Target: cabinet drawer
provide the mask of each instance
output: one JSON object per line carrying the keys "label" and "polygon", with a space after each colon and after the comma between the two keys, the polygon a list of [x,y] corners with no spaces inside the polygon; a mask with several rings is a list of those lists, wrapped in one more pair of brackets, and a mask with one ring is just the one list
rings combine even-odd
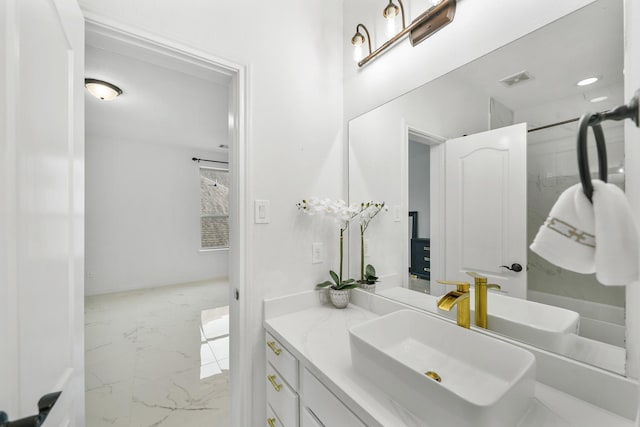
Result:
{"label": "cabinet drawer", "polygon": [[272,408],[267,404],[267,417],[265,425],[268,427],[283,427],[283,424],[280,422]]}
{"label": "cabinet drawer", "polygon": [[298,427],[298,396],[294,390],[284,381],[276,369],[269,363],[267,363],[266,376],[267,403],[272,409],[275,414],[277,419],[281,422],[284,427]]}
{"label": "cabinet drawer", "polygon": [[269,333],[265,333],[266,353],[266,359],[280,374],[293,390],[298,390],[298,362],[296,358]]}
{"label": "cabinet drawer", "polygon": [[[312,415],[305,413],[309,410],[315,416],[322,426],[329,427],[366,427],[366,425],[355,415],[317,379],[305,368],[303,374],[301,381],[301,394],[303,397],[303,419]],[[313,427],[314,424],[307,424]]]}
{"label": "cabinet drawer", "polygon": [[309,409],[310,408],[304,408],[301,419],[301,427],[325,427],[319,422],[314,414],[313,415]]}

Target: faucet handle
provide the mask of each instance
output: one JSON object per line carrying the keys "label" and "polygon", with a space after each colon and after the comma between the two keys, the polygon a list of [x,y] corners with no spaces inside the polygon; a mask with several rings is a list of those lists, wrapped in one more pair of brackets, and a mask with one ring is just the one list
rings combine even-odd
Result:
{"label": "faucet handle", "polygon": [[497,284],[487,284],[486,287],[488,289],[495,289],[500,290],[501,288],[501,286]]}
{"label": "faucet handle", "polygon": [[457,291],[462,292],[468,292],[469,290],[470,284],[467,282],[450,281],[444,280],[437,280],[438,283],[446,285],[452,285],[457,286]]}
{"label": "faucet handle", "polygon": [[466,274],[474,278],[475,279],[487,279],[486,277],[481,275],[476,272],[466,272]]}

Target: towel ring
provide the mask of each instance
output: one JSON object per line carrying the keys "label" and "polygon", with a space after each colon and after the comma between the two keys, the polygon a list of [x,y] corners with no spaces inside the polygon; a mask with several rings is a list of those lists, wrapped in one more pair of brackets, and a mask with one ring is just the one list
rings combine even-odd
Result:
{"label": "towel ring", "polygon": [[640,127],[640,89],[638,89],[628,104],[617,107],[608,111],[593,114],[589,113],[584,114],[580,119],[577,143],[578,167],[584,194],[591,203],[594,190],[589,169],[587,149],[587,136],[588,128],[592,127],[596,141],[597,152],[598,156],[599,177],[603,182],[607,182],[607,169],[608,167],[604,134],[600,124],[604,121],[608,120],[621,121],[619,120],[631,119],[637,127]]}
{"label": "towel ring", "polygon": [[595,138],[598,158],[599,179],[607,183],[608,176],[607,172],[608,166],[607,157],[604,134],[602,128],[597,120],[599,116],[597,114],[586,113],[580,118],[577,142],[578,167],[584,194],[591,203],[594,189],[591,179],[591,174],[589,168],[587,140],[588,127],[592,127]]}

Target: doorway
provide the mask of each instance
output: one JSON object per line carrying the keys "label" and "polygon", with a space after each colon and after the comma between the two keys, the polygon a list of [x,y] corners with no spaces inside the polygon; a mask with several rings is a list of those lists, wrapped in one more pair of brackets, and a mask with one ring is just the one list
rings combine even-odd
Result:
{"label": "doorway", "polygon": [[85,357],[87,425],[93,425],[230,425],[229,348],[232,304],[229,274],[239,248],[234,248],[234,225],[239,223],[234,206],[239,197],[233,183],[238,180],[233,154],[237,140],[237,76],[231,71],[213,63],[88,22],[86,38],[86,77],[110,81],[123,89],[123,95],[110,103],[86,97],[86,186]]}

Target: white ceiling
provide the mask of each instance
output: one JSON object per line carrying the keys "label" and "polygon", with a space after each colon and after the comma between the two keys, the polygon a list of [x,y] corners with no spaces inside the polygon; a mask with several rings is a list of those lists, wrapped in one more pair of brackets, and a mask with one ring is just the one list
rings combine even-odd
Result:
{"label": "white ceiling", "polygon": [[[523,110],[545,105],[552,109],[554,105],[569,104],[560,100],[571,100],[573,116],[579,115],[584,109],[593,111],[607,109],[622,102],[623,64],[623,19],[622,2],[618,0],[600,0],[514,42],[460,68],[449,75],[496,99],[514,111]],[[535,78],[509,88],[500,83],[500,79],[525,70]],[[581,87],[575,86],[578,81],[591,76],[599,76],[601,81],[589,86]],[[586,100],[601,94],[609,95],[608,102],[593,104]]]}
{"label": "white ceiling", "polygon": [[159,53],[120,43],[104,43],[104,39],[92,35],[87,37],[85,56],[85,77],[105,80],[120,87],[124,93],[113,101],[101,101],[85,92],[86,135],[101,139],[116,139],[175,145],[201,150],[226,151],[219,148],[220,144],[229,144],[229,87],[230,77],[207,68]]}

